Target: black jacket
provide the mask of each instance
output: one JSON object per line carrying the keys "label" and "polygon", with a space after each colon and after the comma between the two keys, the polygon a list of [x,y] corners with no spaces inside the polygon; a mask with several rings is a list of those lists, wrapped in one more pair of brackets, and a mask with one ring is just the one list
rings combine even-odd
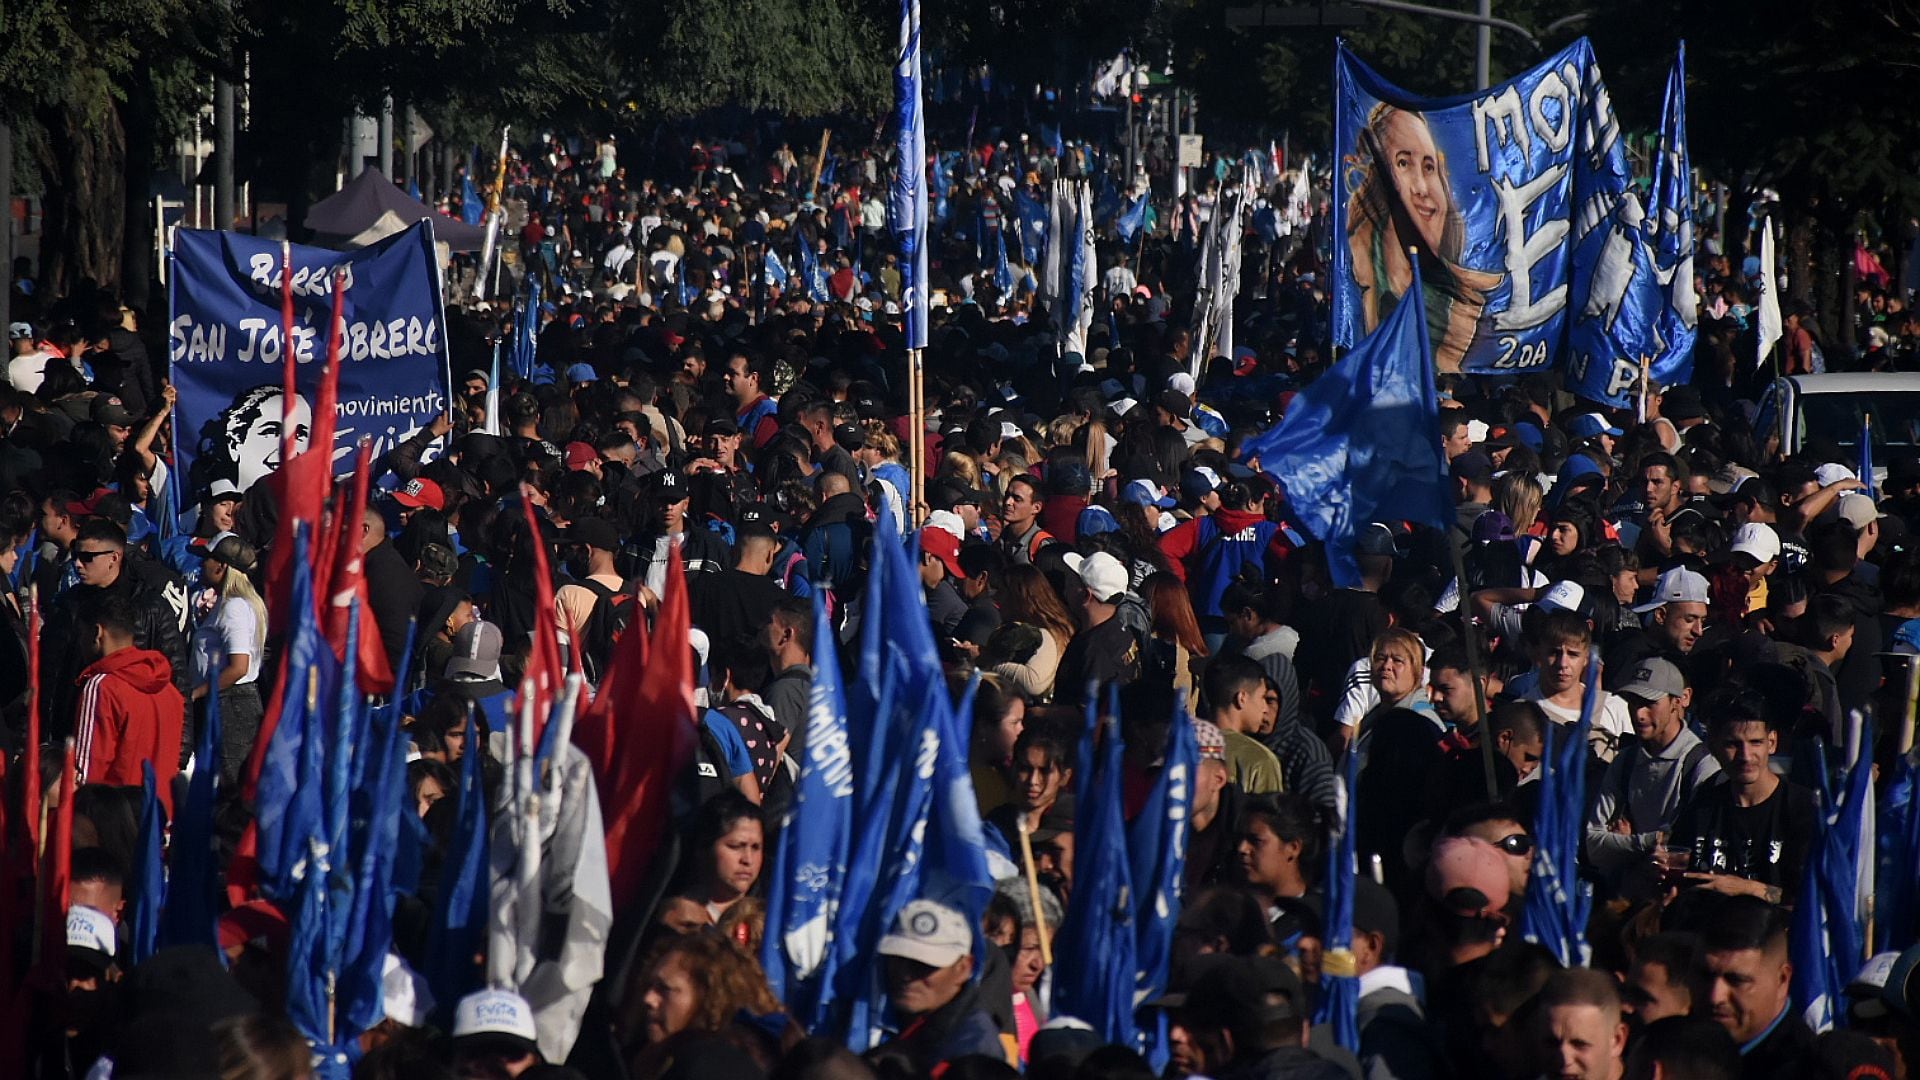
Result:
{"label": "black jacket", "polygon": [[364,554],[364,570],[370,603],[390,665],[397,669],[404,649],[411,621],[421,605],[425,588],[418,576],[390,540],[384,540]]}
{"label": "black jacket", "polygon": [[134,571],[130,560],[114,584],[100,588],[83,584],[67,589],[48,606],[41,636],[40,670],[43,695],[44,737],[56,743],[71,732],[78,701],[78,676],[93,659],[91,606],[98,597],[111,594],[126,597],[135,614],[134,645],[161,653],[171,666],[172,683],[185,699],[192,692],[187,636],[181,630],[179,613],[185,606],[184,584],[158,586]]}

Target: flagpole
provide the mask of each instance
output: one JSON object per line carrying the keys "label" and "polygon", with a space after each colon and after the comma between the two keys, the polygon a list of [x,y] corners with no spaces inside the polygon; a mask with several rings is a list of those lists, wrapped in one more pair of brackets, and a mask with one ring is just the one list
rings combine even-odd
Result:
{"label": "flagpole", "polygon": [[1637,423],[1644,425],[1648,421],[1650,388],[1649,377],[1650,371],[1649,367],[1650,357],[1644,354],[1639,359],[1639,393]]}
{"label": "flagpole", "polygon": [[916,528],[924,518],[923,502],[926,467],[925,438],[925,418],[923,350],[911,348],[908,352],[909,362],[909,439],[911,444],[909,504],[907,518]]}
{"label": "flagpole", "polygon": [[828,150],[831,133],[831,128],[823,128],[819,147],[811,180],[809,185],[807,198],[809,202],[814,202],[817,196],[819,183]]}
{"label": "flagpole", "polygon": [[1920,657],[1909,658],[1906,684],[1905,705],[1900,739],[1898,744],[1900,754],[1904,756],[1912,750],[1915,739],[1916,705],[1920,703]]}
{"label": "flagpole", "polygon": [[1044,968],[1053,966],[1053,959],[1050,935],[1045,918],[1031,842],[1031,822],[1028,814],[1023,812],[1018,815],[1017,825],[1025,866],[1028,889],[1034,915],[1034,921]]}

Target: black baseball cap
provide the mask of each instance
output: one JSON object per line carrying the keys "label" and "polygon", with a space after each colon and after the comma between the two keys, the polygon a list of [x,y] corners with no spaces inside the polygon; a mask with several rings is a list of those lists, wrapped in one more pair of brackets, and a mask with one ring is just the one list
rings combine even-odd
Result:
{"label": "black baseball cap", "polygon": [[565,539],[570,542],[584,544],[589,547],[607,551],[618,551],[620,544],[618,534],[614,526],[604,518],[588,517],[576,521],[569,526],[565,534]]}

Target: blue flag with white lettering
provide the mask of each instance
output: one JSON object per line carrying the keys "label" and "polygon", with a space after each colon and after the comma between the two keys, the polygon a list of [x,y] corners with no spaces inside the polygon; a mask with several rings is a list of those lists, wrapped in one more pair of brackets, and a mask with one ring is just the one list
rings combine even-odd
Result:
{"label": "blue flag with white lettering", "polygon": [[1361,582],[1352,547],[1359,527],[1377,520],[1407,520],[1444,529],[1453,519],[1453,505],[1445,481],[1446,467],[1438,436],[1438,402],[1420,290],[1415,289],[1370,336],[1297,395],[1275,427],[1243,443],[1241,456],[1281,482],[1296,518],[1327,547],[1329,568],[1336,584],[1348,588]]}
{"label": "blue flag with white lettering", "polygon": [[[1074,829],[1074,887],[1054,948],[1053,1014],[1086,1020],[1103,1041],[1132,1047],[1137,1039],[1134,1016],[1137,977],[1132,875],[1123,810],[1123,744],[1117,718],[1105,717],[1095,764],[1076,801]],[[1090,729],[1085,737],[1090,743],[1096,732]],[[1083,744],[1082,761],[1090,756]]]}
{"label": "blue flag with white lettering", "polygon": [[[1181,910],[1187,844],[1195,778],[1198,766],[1198,749],[1195,732],[1183,708],[1178,708],[1170,727],[1165,757],[1144,805],[1127,828],[1127,845],[1131,853],[1137,973],[1134,995],[1136,1003],[1155,999],[1166,989],[1176,924]],[[1147,1047],[1150,1058],[1165,1053],[1167,1047],[1158,1044]]]}
{"label": "blue flag with white lettering", "polygon": [[896,137],[895,176],[889,192],[889,219],[899,251],[905,347],[911,351],[927,347],[929,266],[927,155],[924,121],[920,11],[919,0],[900,0],[899,50],[894,74]]}
{"label": "blue flag with white lettering", "polygon": [[814,673],[809,693],[805,748],[791,808],[781,831],[768,880],[767,911],[761,959],[772,991],[802,1028],[815,1031],[825,1023],[839,952],[831,946],[834,918],[847,882],[846,862],[855,821],[854,746],[833,628],[821,596],[815,596]]}

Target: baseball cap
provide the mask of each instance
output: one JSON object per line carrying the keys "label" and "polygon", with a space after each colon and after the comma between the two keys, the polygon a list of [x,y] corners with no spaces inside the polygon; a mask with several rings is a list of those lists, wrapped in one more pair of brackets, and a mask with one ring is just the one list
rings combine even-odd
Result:
{"label": "baseball cap", "polygon": [[1683,567],[1676,567],[1661,574],[1657,580],[1653,594],[1647,603],[1634,606],[1632,610],[1638,613],[1650,612],[1671,603],[1708,603],[1708,582],[1701,574]]}
{"label": "baseball cap", "polygon": [[1732,535],[1729,547],[1730,552],[1749,555],[1761,564],[1769,563],[1778,557],[1781,551],[1781,543],[1776,532],[1766,523],[1750,522],[1739,527]]}
{"label": "baseball cap", "polygon": [[72,957],[89,961],[102,969],[111,963],[116,951],[115,927],[109,916],[99,910],[82,905],[73,905],[68,910],[66,922],[66,944]]}
{"label": "baseball cap", "polygon": [[1116,557],[1105,552],[1097,552],[1091,556],[1065,555],[1065,562],[1079,576],[1094,600],[1105,603],[1126,592],[1129,582],[1128,573]]}
{"label": "baseball cap", "polygon": [[1664,658],[1650,657],[1640,662],[1622,685],[1613,692],[1618,695],[1650,702],[1665,698],[1679,698],[1686,690],[1685,677],[1678,667]]}
{"label": "baseball cap", "polygon": [[1611,424],[1603,414],[1596,412],[1576,416],[1568,425],[1568,431],[1571,436],[1581,439],[1604,435],[1618,438],[1624,434],[1623,430]]}
{"label": "baseball cap", "polygon": [[570,366],[566,372],[567,381],[571,384],[590,383],[597,381],[597,373],[591,364],[583,363],[577,363]]}
{"label": "baseball cap", "polygon": [[1309,1011],[1305,990],[1297,975],[1277,956],[1223,956],[1205,965],[1187,994],[1181,1011],[1232,1031],[1244,1032],[1257,1026],[1288,1019],[1304,1019]]}
{"label": "baseball cap", "polygon": [[937,510],[930,513],[924,523],[924,527],[938,528],[950,534],[957,544],[963,542],[966,532],[965,522],[957,514],[950,510],[944,511]]}
{"label": "baseball cap", "polygon": [[573,522],[566,532],[566,539],[605,551],[616,551],[620,548],[617,531],[612,524],[603,518],[587,517]]}
{"label": "baseball cap", "polygon": [[1371,522],[1361,527],[1355,540],[1354,550],[1357,555],[1379,555],[1394,556],[1398,554],[1393,531],[1389,525],[1377,522]]}
{"label": "baseball cap", "polygon": [[1576,582],[1568,580],[1554,583],[1534,605],[1543,611],[1565,611],[1583,615],[1588,615],[1587,602],[1584,588]]}
{"label": "baseball cap", "polygon": [[501,630],[494,624],[476,619],[457,632],[453,640],[453,654],[446,664],[445,673],[448,677],[465,676],[480,679],[498,678],[500,673],[499,664],[503,643]]}
{"label": "baseball cap", "polygon": [[1894,631],[1890,644],[1889,651],[1894,654],[1905,655],[1913,655],[1920,654],[1920,618],[1905,620]]}
{"label": "baseball cap", "polygon": [[1885,516],[1871,498],[1863,494],[1848,492],[1843,494],[1836,500],[1835,509],[1839,518],[1848,522],[1856,532],[1860,532],[1881,518]]}
{"label": "baseball cap", "polygon": [[939,968],[947,968],[972,952],[973,934],[967,918],[959,911],[935,901],[922,899],[910,902],[900,911],[893,932],[881,938],[877,950],[880,955],[901,957]]}
{"label": "baseball cap", "polygon": [[384,957],[382,979],[382,999],[386,1016],[405,1027],[424,1027],[436,1003],[425,979],[396,954],[390,952]]}
{"label": "baseball cap", "polygon": [[1076,535],[1082,537],[1122,531],[1121,526],[1109,510],[1101,506],[1094,505],[1083,508],[1076,521]]}
{"label": "baseball cap", "polygon": [[1400,931],[1400,914],[1398,904],[1391,891],[1365,874],[1356,874],[1354,882],[1352,926],[1355,931],[1381,934],[1383,938],[1383,955],[1391,958],[1395,953]]}
{"label": "baseball cap", "polygon": [[598,455],[593,446],[585,442],[576,441],[567,443],[564,448],[564,458],[566,467],[571,471],[578,471],[589,467],[598,460]]}
{"label": "baseball cap", "polygon": [[136,419],[131,412],[126,409],[120,398],[109,395],[99,395],[94,398],[90,410],[91,419],[101,424],[111,426],[130,426]]}
{"label": "baseball cap", "polygon": [[35,335],[31,324],[24,322],[11,322],[8,327],[8,340],[30,339]]}
{"label": "baseball cap", "polygon": [[1210,721],[1196,720],[1193,725],[1200,760],[1212,760],[1225,763],[1226,759],[1224,735],[1219,727]]}
{"label": "baseball cap", "polygon": [[1484,451],[1470,450],[1455,457],[1449,467],[1450,476],[1455,479],[1487,481],[1493,479],[1494,467],[1491,458]]}
{"label": "baseball cap", "polygon": [[1662,416],[1674,420],[1702,417],[1706,415],[1701,396],[1695,388],[1689,385],[1677,385],[1667,389],[1661,397],[1660,410]]}
{"label": "baseball cap", "polygon": [[527,1052],[537,1052],[537,1031],[531,1006],[521,995],[504,989],[486,989],[465,996],[457,1003],[452,1034],[455,1040],[497,1041]]}
{"label": "baseball cap", "polygon": [[208,498],[209,503],[215,503],[225,500],[240,500],[243,496],[235,481],[224,479],[214,480],[210,486]]}
{"label": "baseball cap", "polygon": [[965,571],[961,568],[958,558],[960,541],[949,529],[929,524],[920,530],[920,545],[923,555],[931,555],[942,563],[949,575],[958,578],[965,578]]}
{"label": "baseball cap", "polygon": [[664,469],[653,474],[653,493],[668,503],[677,502],[690,498],[685,478],[678,470]]}
{"label": "baseball cap", "polygon": [[711,438],[736,436],[740,434],[740,427],[733,419],[725,417],[716,417],[707,421],[703,429],[704,437]]}
{"label": "baseball cap", "polygon": [[1154,404],[1178,419],[1186,419],[1190,416],[1192,407],[1191,399],[1179,390],[1168,388],[1155,396]]}
{"label": "baseball cap", "polygon": [[1130,482],[1121,489],[1120,500],[1124,503],[1141,506],[1151,506],[1163,509],[1167,509],[1176,505],[1176,500],[1171,497],[1161,495],[1158,488],[1150,481],[1145,479],[1138,479]]}
{"label": "baseball cap", "polygon": [[1844,466],[1833,462],[1827,462],[1816,466],[1814,471],[1817,482],[1823,487],[1848,480],[1859,479],[1851,470]]}
{"label": "baseball cap", "polygon": [[930,484],[928,490],[928,502],[936,511],[943,510],[951,511],[955,507],[962,505],[984,505],[988,500],[986,494],[978,489],[950,478],[943,478]]}
{"label": "baseball cap", "polygon": [[1504,909],[1509,899],[1509,878],[1504,856],[1500,850],[1483,840],[1470,837],[1447,837],[1434,844],[1426,873],[1427,893],[1453,914],[1476,918],[1493,918]]}
{"label": "baseball cap", "polygon": [[421,477],[416,477],[397,490],[394,495],[394,501],[402,506],[413,508],[428,508],[436,510],[444,510],[445,502],[444,494],[437,482]]}
{"label": "baseball cap", "polygon": [[205,541],[196,541],[189,544],[189,552],[196,557],[217,561],[245,573],[253,570],[257,562],[257,551],[233,532],[223,532]]}
{"label": "baseball cap", "polygon": [[1197,501],[1220,487],[1220,477],[1211,468],[1200,466],[1185,471],[1180,478],[1180,490],[1183,496],[1193,501]]}

